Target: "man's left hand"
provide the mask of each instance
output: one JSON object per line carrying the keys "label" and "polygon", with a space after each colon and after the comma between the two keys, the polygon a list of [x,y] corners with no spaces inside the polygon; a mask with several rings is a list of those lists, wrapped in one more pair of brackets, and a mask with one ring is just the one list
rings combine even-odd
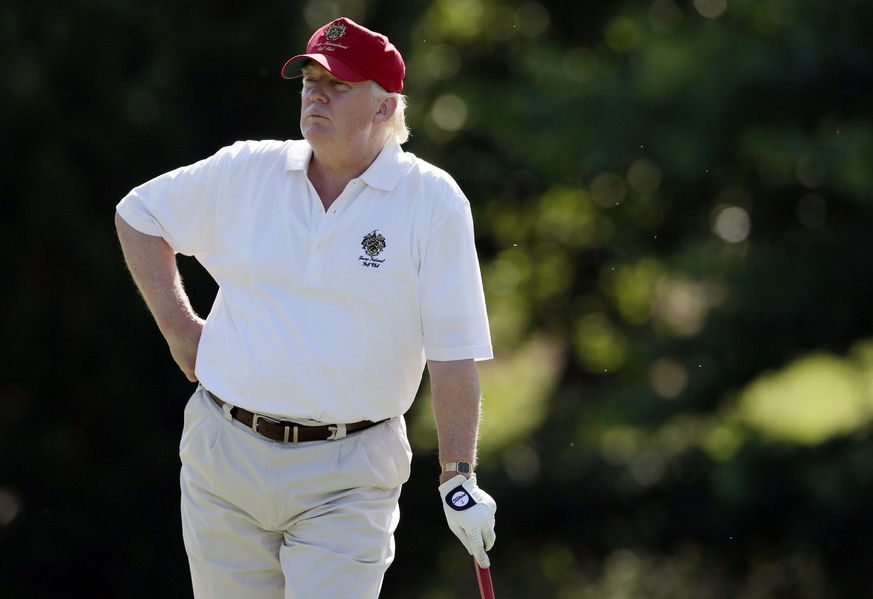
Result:
{"label": "man's left hand", "polygon": [[492,548],[496,540],[495,523],[496,504],[493,498],[478,487],[475,475],[468,479],[461,475],[458,475],[439,486],[439,492],[443,502],[443,507],[449,527],[459,539],[481,568],[490,568],[490,560],[486,552]]}

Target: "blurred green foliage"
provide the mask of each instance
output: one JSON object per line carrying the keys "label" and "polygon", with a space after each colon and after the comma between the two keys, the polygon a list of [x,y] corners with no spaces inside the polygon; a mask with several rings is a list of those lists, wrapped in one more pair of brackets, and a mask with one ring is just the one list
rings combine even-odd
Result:
{"label": "blurred green foliage", "polygon": [[[408,149],[454,174],[473,206],[497,358],[481,365],[485,396],[480,481],[500,504],[493,573],[500,597],[579,599],[837,599],[870,595],[869,502],[873,488],[873,286],[873,167],[873,59],[868,41],[873,5],[861,0],[639,0],[597,4],[494,0],[135,3],[82,0],[61,4],[38,0],[0,7],[5,202],[0,235],[7,275],[1,294],[3,324],[0,411],[0,597],[183,597],[191,594],[177,513],[178,434],[189,386],[178,373],[124,270],[111,222],[114,204],[135,184],[240,139],[297,137],[298,88],[278,77],[281,66],[325,21],[343,14],[388,34],[407,58],[412,137]],[[416,452],[414,476],[404,490],[397,559],[385,582],[384,597],[451,599],[477,596],[472,565],[443,522],[435,491],[434,433],[425,387],[408,420]],[[181,262],[196,307],[208,311],[214,286],[194,263]]]}

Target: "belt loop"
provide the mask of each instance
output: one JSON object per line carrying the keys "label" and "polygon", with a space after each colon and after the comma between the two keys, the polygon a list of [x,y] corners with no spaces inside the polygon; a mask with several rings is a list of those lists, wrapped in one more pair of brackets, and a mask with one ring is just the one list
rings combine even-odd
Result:
{"label": "belt loop", "polygon": [[232,421],[232,416],[231,412],[234,406],[231,404],[224,402],[221,407],[224,413],[225,420]]}
{"label": "belt loop", "polygon": [[327,440],[338,440],[343,438],[347,436],[347,428],[345,424],[336,424],[328,427],[328,430],[332,431],[331,435],[329,436]]}
{"label": "belt loop", "polygon": [[291,440],[293,444],[297,444],[298,442],[299,427],[296,425],[290,425],[286,424],[282,426],[284,430],[283,442],[288,444],[289,440],[289,433],[293,431],[293,435],[291,436]]}

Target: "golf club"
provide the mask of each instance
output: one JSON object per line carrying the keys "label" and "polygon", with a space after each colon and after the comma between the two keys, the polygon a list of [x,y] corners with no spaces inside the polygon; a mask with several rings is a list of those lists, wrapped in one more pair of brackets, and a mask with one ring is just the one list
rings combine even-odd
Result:
{"label": "golf club", "polygon": [[481,596],[482,599],[494,599],[495,597],[490,572],[490,568],[481,568],[474,558],[474,564],[476,568],[477,577]]}

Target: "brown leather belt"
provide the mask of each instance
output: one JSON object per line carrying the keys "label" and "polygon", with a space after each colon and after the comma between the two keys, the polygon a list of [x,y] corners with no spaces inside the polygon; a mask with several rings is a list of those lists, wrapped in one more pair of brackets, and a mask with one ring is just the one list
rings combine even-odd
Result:
{"label": "brown leather belt", "polygon": [[[257,433],[271,440],[287,443],[292,443],[341,439],[349,434],[367,429],[380,423],[366,420],[348,424],[309,426],[289,421],[279,420],[251,412],[234,405],[229,411],[231,417]],[[225,408],[226,402],[210,392],[207,393],[219,407]]]}

